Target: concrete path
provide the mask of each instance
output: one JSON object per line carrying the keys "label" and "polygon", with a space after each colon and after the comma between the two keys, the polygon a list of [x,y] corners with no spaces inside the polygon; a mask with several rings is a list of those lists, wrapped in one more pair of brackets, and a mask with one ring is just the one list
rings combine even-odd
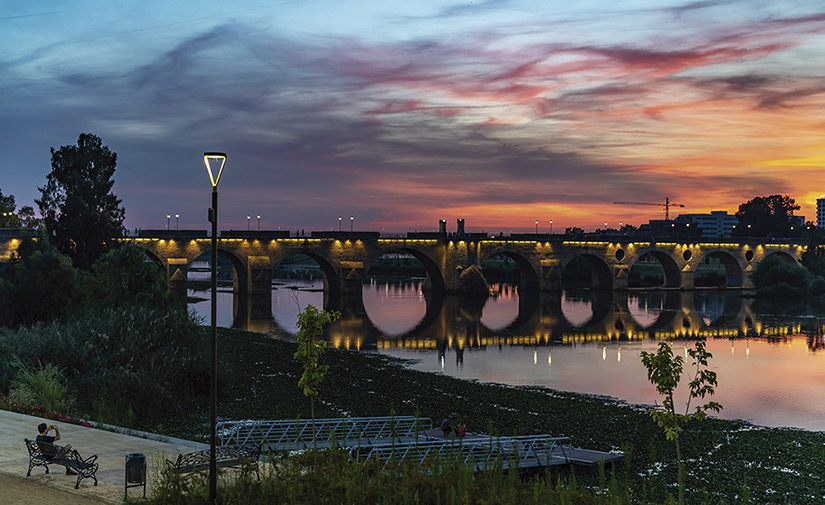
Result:
{"label": "concrete path", "polygon": [[[208,449],[208,445],[189,441],[133,432],[129,435],[100,429],[72,425],[12,412],[0,410],[0,474],[18,477],[80,497],[107,503],[122,503],[124,498],[125,458],[126,453],[141,453],[146,455],[148,480],[147,489],[149,494],[155,472],[161,468],[166,458],[175,459],[179,453]],[[78,490],[74,489],[77,477],[65,475],[64,467],[56,465],[50,467],[50,473],[46,475],[43,467],[34,467],[30,477],[26,477],[29,460],[24,438],[33,439],[37,436],[37,426],[42,422],[58,425],[62,437],[58,445],[69,444],[85,458],[97,453],[99,468],[97,475],[99,484],[95,487],[93,479],[83,479]],[[142,488],[129,488],[129,497],[142,496]],[[0,502],[7,503],[6,497],[0,491]],[[65,505],[71,502],[62,501]]]}

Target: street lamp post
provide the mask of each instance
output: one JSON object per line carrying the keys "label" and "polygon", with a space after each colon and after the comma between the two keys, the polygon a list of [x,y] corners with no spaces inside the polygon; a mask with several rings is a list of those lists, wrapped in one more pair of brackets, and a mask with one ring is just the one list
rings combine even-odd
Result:
{"label": "street lamp post", "polygon": [[167,219],[167,224],[166,229],[169,230],[170,228],[170,224],[171,214],[168,214],[166,215]]}
{"label": "street lamp post", "polygon": [[247,215],[248,229],[249,232],[250,230],[250,224],[251,216],[249,215]]}
{"label": "street lamp post", "polygon": [[350,220],[351,218],[351,233],[353,232],[354,220],[354,216],[351,215]]}
{"label": "street lamp post", "polygon": [[212,206],[209,210],[209,220],[212,225],[212,251],[211,259],[212,263],[211,290],[211,349],[212,353],[211,360],[210,395],[210,451],[209,474],[209,505],[215,505],[217,484],[216,445],[217,375],[217,339],[216,310],[217,288],[217,231],[218,197],[217,187],[227,158],[226,153],[214,152],[205,152],[204,160],[212,186]]}
{"label": "street lamp post", "polygon": [[537,220],[539,219],[535,220],[535,233],[538,234],[538,228],[539,220]]}
{"label": "street lamp post", "polygon": [[259,215],[257,215],[257,231],[260,232],[260,222],[261,216]]}
{"label": "street lamp post", "polygon": [[179,218],[181,216],[177,213],[175,214],[176,220],[176,231],[179,231]]}
{"label": "street lamp post", "polygon": [[550,233],[552,236],[553,232],[553,221],[552,219],[549,221],[550,225]]}
{"label": "street lamp post", "polygon": [[339,225],[339,232],[343,231],[342,230],[342,216],[339,215],[338,217]]}

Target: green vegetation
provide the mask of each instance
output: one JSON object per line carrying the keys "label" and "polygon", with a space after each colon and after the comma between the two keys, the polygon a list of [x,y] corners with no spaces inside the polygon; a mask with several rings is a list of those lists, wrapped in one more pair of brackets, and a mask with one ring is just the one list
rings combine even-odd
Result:
{"label": "green vegetation", "polygon": [[[604,479],[595,491],[581,487],[574,476],[554,479],[550,476],[521,477],[518,472],[502,469],[501,461],[495,462],[490,470],[478,474],[451,455],[429,460],[425,465],[403,462],[389,465],[384,471],[377,462],[360,463],[352,461],[345,450],[330,450],[321,452],[310,451],[296,456],[275,455],[260,472],[260,479],[251,467],[234,474],[224,473],[219,483],[218,504],[259,505],[302,505],[340,504],[361,505],[430,504],[610,505],[628,505],[629,488],[625,485],[627,476],[623,471]],[[201,505],[208,497],[207,478],[186,479],[167,471],[155,485],[148,505]]]}
{"label": "green vegetation", "polygon": [[[330,367],[316,401],[317,417],[389,415],[415,415],[416,411],[434,419],[461,419],[469,431],[506,435],[547,434],[554,436],[571,436],[576,446],[606,451],[631,446],[635,455],[626,467],[632,503],[664,503],[671,493],[675,494],[678,470],[671,443],[650,417],[649,410],[605,398],[530,387],[516,387],[465,381],[451,377],[405,369],[402,361],[382,355],[328,348],[325,361]],[[709,504],[737,504],[745,482],[757,503],[815,504],[821,502],[821,476],[818,469],[825,465],[825,434],[801,430],[762,428],[743,422],[709,418],[692,422],[679,434],[683,459],[689,462],[684,475],[686,503],[702,503],[706,492]],[[310,407],[297,384],[304,368],[293,357],[298,344],[235,329],[219,329],[220,389],[218,416],[229,419],[279,419],[310,418]],[[192,437],[194,433],[208,440],[208,395],[203,394],[165,419],[143,424],[148,430],[172,436]],[[577,474],[578,486],[594,489],[600,485],[597,473]]]}
{"label": "green vegetation", "polygon": [[[134,427],[144,427],[176,410],[181,398],[208,393],[208,360],[204,352],[206,339],[203,329],[184,312],[179,310],[165,310],[143,306],[132,306],[89,312],[64,321],[0,331],[0,385],[5,389],[10,384],[10,400],[22,390],[30,391],[29,400],[20,408],[27,409],[37,405],[51,404],[66,414],[89,417],[97,421]],[[54,404],[55,396],[63,396],[67,404]],[[57,384],[66,389],[55,395]]]}
{"label": "green vegetation", "polygon": [[316,442],[315,415],[315,399],[320,393],[320,385],[329,369],[329,365],[321,363],[326,351],[326,341],[320,338],[326,326],[340,318],[341,314],[336,311],[330,312],[323,310],[319,311],[314,305],[309,305],[298,315],[297,328],[298,326],[297,341],[298,345],[294,358],[302,363],[303,371],[297,385],[302,388],[303,395],[310,398],[311,415],[313,430],[313,447],[317,448]]}
{"label": "green vegetation", "polygon": [[692,364],[696,370],[689,386],[689,392],[684,414],[677,413],[674,402],[674,393],[682,377],[684,357],[673,354],[671,346],[665,342],[661,342],[656,353],[641,352],[642,363],[647,370],[649,381],[656,386],[657,392],[664,396],[663,405],[650,411],[651,417],[663,431],[667,439],[674,442],[676,451],[677,472],[679,491],[679,505],[684,505],[684,478],[683,463],[680,447],[680,435],[688,422],[694,419],[701,420],[706,418],[709,410],[719,412],[723,406],[713,401],[696,407],[695,413],[690,412],[691,401],[695,399],[703,399],[714,394],[714,388],[717,384],[716,373],[707,369],[708,361],[713,355],[705,350],[704,342],[697,341],[694,349],[689,349],[688,353],[693,360]]}
{"label": "green vegetation", "polygon": [[108,149],[96,135],[81,133],[78,138],[77,145],[66,145],[57,150],[51,149],[51,171],[47,176],[46,184],[39,188],[42,199],[36,200],[46,228],[52,242],[60,252],[71,257],[74,265],[80,268],[89,268],[109,247],[113,240],[123,235],[124,227],[125,209],[120,206],[121,201],[112,192],[117,155]]}
{"label": "green vegetation", "polygon": [[803,235],[803,230],[793,224],[792,219],[795,211],[801,208],[790,196],[776,194],[765,197],[756,197],[740,205],[736,215],[738,223],[733,232],[734,237],[791,237]]}

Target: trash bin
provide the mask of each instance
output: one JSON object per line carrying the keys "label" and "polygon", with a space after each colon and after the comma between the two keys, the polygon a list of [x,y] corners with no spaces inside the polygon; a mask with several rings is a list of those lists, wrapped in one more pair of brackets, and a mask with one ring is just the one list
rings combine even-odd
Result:
{"label": "trash bin", "polygon": [[146,497],[146,455],[139,453],[130,453],[125,455],[125,497],[128,498],[128,488],[143,486],[143,496]]}

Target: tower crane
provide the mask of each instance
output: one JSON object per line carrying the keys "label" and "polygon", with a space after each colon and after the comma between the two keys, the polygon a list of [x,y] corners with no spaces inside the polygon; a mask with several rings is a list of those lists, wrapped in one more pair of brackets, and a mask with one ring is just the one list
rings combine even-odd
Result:
{"label": "tower crane", "polygon": [[665,221],[669,220],[669,209],[672,207],[678,207],[683,208],[686,206],[682,204],[672,203],[667,196],[663,203],[641,202],[637,202],[615,201],[612,203],[623,205],[642,205],[664,207],[665,215]]}

